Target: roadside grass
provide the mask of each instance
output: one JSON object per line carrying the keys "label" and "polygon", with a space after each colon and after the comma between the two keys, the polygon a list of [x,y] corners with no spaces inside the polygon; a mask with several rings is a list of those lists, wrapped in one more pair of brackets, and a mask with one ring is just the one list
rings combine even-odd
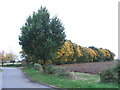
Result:
{"label": "roadside grass", "polygon": [[11,65],[5,65],[3,66],[0,67],[19,67],[21,66]]}
{"label": "roadside grass", "polygon": [[0,67],[21,67],[23,65],[19,64],[15,64],[17,63],[13,64],[5,64],[2,66],[1,64]]}
{"label": "roadside grass", "polygon": [[32,68],[22,68],[23,72],[30,78],[33,80],[35,80],[37,82],[43,83],[45,84],[52,85],[59,88],[118,88],[118,84],[116,83],[102,83],[101,84],[100,79],[99,75],[92,75],[83,73],[71,72],[72,73],[77,77],[79,78],[75,79],[62,77],[59,77],[55,75],[49,75],[36,70]]}
{"label": "roadside grass", "polygon": [[0,73],[1,72],[4,70],[0,69]]}

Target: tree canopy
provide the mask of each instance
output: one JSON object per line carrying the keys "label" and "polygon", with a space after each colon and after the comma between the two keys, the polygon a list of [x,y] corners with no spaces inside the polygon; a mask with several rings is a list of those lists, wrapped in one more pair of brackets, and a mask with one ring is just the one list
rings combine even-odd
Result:
{"label": "tree canopy", "polygon": [[[80,46],[76,44],[71,42],[72,41],[66,40],[64,44],[61,49],[58,50],[56,54],[56,58],[55,56],[54,58],[47,61],[46,63],[51,64],[58,64],[56,65],[65,64],[79,63],[90,62],[101,62],[110,61],[114,60],[115,54],[109,50],[107,49],[97,48],[93,46],[89,47],[86,47]],[[32,60],[31,56],[26,55],[22,50],[22,53],[21,53],[23,57],[24,55],[26,62],[32,62]],[[42,59],[37,61],[41,64],[44,63]]]}
{"label": "tree canopy", "polygon": [[33,58],[34,62],[37,62],[37,60],[41,59],[45,62],[50,59],[54,56],[55,56],[55,52],[57,52],[62,46],[64,44],[66,35],[65,36],[64,28],[63,24],[62,24],[60,19],[57,17],[50,18],[50,15],[47,9],[45,8],[47,7],[42,7],[37,11],[39,12],[33,12],[33,15],[28,17],[25,24],[22,26],[21,31],[21,35],[19,36],[19,40],[20,40],[19,44],[22,45],[22,48],[25,53]]}
{"label": "tree canopy", "polygon": [[59,18],[57,17],[50,18],[50,15],[48,11],[45,7],[41,7],[37,12],[33,12],[32,16],[29,16],[24,24],[21,29],[21,34],[19,37],[20,42],[18,43],[22,46],[22,50],[21,53],[25,60],[26,58],[27,63],[31,62],[35,63],[39,63],[43,65],[47,64],[45,63],[58,64],[74,63],[87,62],[95,62],[106,61],[110,61],[114,60],[115,54],[109,50],[107,49],[97,48],[93,46],[87,48],[87,47],[80,46],[76,44],[71,42],[70,40],[66,40],[65,38],[66,36],[64,31],[64,27]]}

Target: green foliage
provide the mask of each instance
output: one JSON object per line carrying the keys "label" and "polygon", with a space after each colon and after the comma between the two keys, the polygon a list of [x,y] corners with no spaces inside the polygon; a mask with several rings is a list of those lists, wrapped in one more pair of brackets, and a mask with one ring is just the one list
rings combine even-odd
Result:
{"label": "green foliage", "polygon": [[57,76],[66,77],[71,77],[71,75],[69,71],[68,70],[68,69],[61,67],[56,67],[52,65],[46,65],[44,69],[45,73],[50,74],[56,74]]}
{"label": "green foliage", "polygon": [[52,58],[57,51],[58,49],[59,48],[64,44],[65,38],[66,37],[64,32],[64,28],[61,22],[57,17],[53,17],[51,20],[50,15],[48,11],[45,7],[43,9],[42,7],[37,11],[39,12],[34,12],[32,16],[29,16],[25,24],[21,29],[21,36],[19,36],[19,40],[20,40],[19,44],[22,45],[22,49],[24,50],[25,54],[26,54],[31,57],[32,57],[32,61],[35,63],[38,62],[39,59],[43,60],[44,64],[46,64],[46,60],[47,61]]}
{"label": "green foliage", "polygon": [[114,60],[114,55],[115,57],[114,53],[113,53],[110,51],[109,50],[100,48],[101,49],[92,46],[92,47],[87,48],[87,47],[78,46],[77,44],[73,43],[72,42],[67,40],[64,44],[61,49],[58,50],[56,58],[51,61],[53,65],[54,64],[58,64],[56,65],[65,64],[79,63],[84,62],[97,62],[110,61]]}
{"label": "green foliage", "polygon": [[56,68],[52,65],[47,65],[47,67],[46,65],[44,69],[45,73],[50,74],[55,74],[56,72]]}
{"label": "green foliage", "polygon": [[[114,52],[113,54],[110,50],[106,49],[91,47],[87,48],[87,47],[78,46],[77,44],[73,43],[72,42],[67,40],[66,42],[65,40],[65,42],[61,49],[58,49],[57,53],[54,55],[52,56],[54,57],[46,61],[46,64],[53,64],[57,65],[66,64],[78,63],[93,62],[101,62],[110,61],[114,60],[114,55],[115,57]],[[32,61],[31,59],[33,58],[29,57],[31,56],[25,55],[25,58],[29,60],[25,60],[28,62]],[[39,59],[37,62],[37,63],[44,64],[43,60],[44,61],[45,60]],[[23,54],[24,56],[24,53]]]}
{"label": "green foliage", "polygon": [[61,67],[58,67],[56,70],[56,75],[64,77],[69,77],[67,78],[71,77],[71,75],[69,71],[65,68]]}
{"label": "green foliage", "polygon": [[102,82],[117,82],[117,76],[116,72],[113,71],[113,69],[109,69],[102,71],[100,74],[101,83]]}
{"label": "green foliage", "polygon": [[76,80],[76,79],[60,77],[56,75],[50,75],[45,73],[41,73],[37,70],[35,70],[32,68],[24,68],[22,69],[25,73],[25,74],[33,80],[37,82],[38,82],[50,85],[57,87],[64,88],[72,88],[70,89],[77,88],[81,88],[79,89],[86,88],[91,88],[91,90],[94,88],[101,88],[101,90],[103,90],[103,88],[116,88],[116,89],[118,88],[118,84],[112,83],[102,83],[104,82],[99,83],[100,81],[99,75],[93,75],[81,73],[74,72],[75,77],[76,75],[78,75],[76,76],[81,78],[79,79]]}
{"label": "green foliage", "polygon": [[7,64],[5,65],[1,66],[3,67],[22,67],[24,65],[18,64]]}
{"label": "green foliage", "polygon": [[120,61],[119,59],[117,65],[112,69],[117,72],[118,76],[118,83],[120,83]]}
{"label": "green foliage", "polygon": [[101,72],[100,75],[101,82],[113,82],[120,83],[120,63],[118,62],[119,63],[115,66],[109,69],[107,69]]}
{"label": "green foliage", "polygon": [[4,70],[0,69],[0,73],[1,72]]}
{"label": "green foliage", "polygon": [[25,67],[29,67],[30,68],[34,67],[34,66],[33,62],[28,62],[30,63],[21,64]]}
{"label": "green foliage", "polygon": [[35,69],[38,70],[43,71],[42,65],[37,63],[35,63],[34,66]]}
{"label": "green foliage", "polygon": [[21,58],[22,58],[24,62],[29,64],[33,62],[33,57],[25,53],[23,49],[22,51],[19,52],[21,56]]}
{"label": "green foliage", "polygon": [[119,72],[120,70],[120,60],[118,62],[117,60],[117,64],[112,68],[116,71]]}
{"label": "green foliage", "polygon": [[21,34],[19,37],[20,42],[18,43],[23,46],[22,47],[23,51],[21,51],[22,56],[26,61],[28,63],[32,62],[35,63],[40,63],[41,65],[48,64],[58,64],[56,65],[63,64],[77,63],[86,62],[97,62],[106,61],[110,61],[114,60],[114,58],[115,54],[109,50],[107,49],[97,48],[93,46],[91,47],[83,47],[71,42],[70,40],[65,40],[66,34],[65,36],[64,28],[59,18],[56,17],[50,18],[50,15],[48,11],[45,7],[43,9],[42,7],[37,11],[39,12],[34,12],[33,15],[28,17],[25,24],[21,29]]}

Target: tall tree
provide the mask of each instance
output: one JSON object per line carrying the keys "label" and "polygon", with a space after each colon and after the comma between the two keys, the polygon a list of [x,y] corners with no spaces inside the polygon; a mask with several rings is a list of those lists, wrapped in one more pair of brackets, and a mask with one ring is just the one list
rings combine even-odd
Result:
{"label": "tall tree", "polygon": [[61,48],[64,43],[66,35],[65,36],[64,28],[59,18],[55,17],[54,16],[51,20],[50,17],[50,15],[48,11],[45,7],[41,7],[38,11],[39,12],[34,12],[32,16],[29,16],[25,24],[21,29],[21,35],[19,36],[19,40],[20,40],[19,44],[22,45],[22,49],[23,49],[25,53],[33,57],[34,58],[33,62],[35,63],[36,62],[40,59],[44,61],[44,65],[45,64],[47,60],[48,60],[54,56],[55,52],[57,52],[58,49]]}

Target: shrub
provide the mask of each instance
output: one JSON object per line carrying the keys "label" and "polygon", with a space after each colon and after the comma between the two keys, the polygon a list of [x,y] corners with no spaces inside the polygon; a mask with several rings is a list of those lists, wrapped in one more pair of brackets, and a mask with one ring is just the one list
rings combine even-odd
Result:
{"label": "shrub", "polygon": [[120,83],[120,63],[119,63],[113,67],[109,69],[107,69],[101,72],[100,74],[100,78],[101,82],[114,82],[118,83],[116,82]]}
{"label": "shrub", "polygon": [[71,75],[69,71],[65,68],[61,67],[58,67],[56,70],[56,75],[64,77],[71,77]]}
{"label": "shrub", "polygon": [[101,82],[117,82],[117,73],[112,69],[108,69],[103,71],[100,73],[100,78]]}
{"label": "shrub", "polygon": [[44,71],[45,73],[50,74],[55,74],[56,70],[56,68],[52,65],[47,65],[46,67],[45,65]]}
{"label": "shrub", "polygon": [[116,64],[113,68],[114,70],[119,72],[120,70],[120,61],[118,61],[117,66]]}
{"label": "shrub", "polygon": [[38,70],[43,71],[43,69],[41,65],[42,64],[35,63],[34,66],[35,69]]}
{"label": "shrub", "polygon": [[45,65],[44,71],[45,73],[50,74],[56,74],[57,76],[66,77],[71,77],[73,75],[71,74],[70,73],[66,68],[60,67],[56,67],[52,65],[47,65],[46,67]]}
{"label": "shrub", "polygon": [[117,72],[118,76],[118,83],[120,83],[120,61],[118,61],[117,65],[112,69]]}

